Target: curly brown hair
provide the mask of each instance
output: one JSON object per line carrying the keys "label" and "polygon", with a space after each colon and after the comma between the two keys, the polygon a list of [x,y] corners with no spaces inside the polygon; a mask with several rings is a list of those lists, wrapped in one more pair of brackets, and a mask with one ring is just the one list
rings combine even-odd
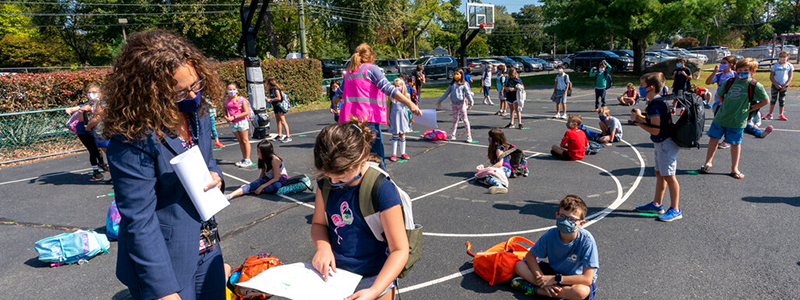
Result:
{"label": "curly brown hair", "polygon": [[317,171],[323,174],[342,174],[361,166],[363,162],[371,159],[370,145],[374,136],[366,122],[360,122],[353,116],[350,121],[343,123],[338,123],[329,125],[322,129],[317,137],[313,152],[314,152],[314,163]]}
{"label": "curly brown hair", "polygon": [[[160,140],[165,134],[174,135],[181,121],[180,113],[175,100],[178,96],[173,87],[178,83],[173,76],[176,70],[188,64],[194,68],[198,77],[203,79],[204,85],[202,97],[218,101],[223,94],[224,88],[218,76],[199,49],[186,39],[174,32],[163,30],[152,30],[133,34],[127,41],[112,67],[114,71],[107,76],[103,92],[106,102],[104,136],[121,135],[130,140],[141,140],[151,133],[155,133]],[[198,112],[204,115],[208,107],[207,102],[202,100]]]}

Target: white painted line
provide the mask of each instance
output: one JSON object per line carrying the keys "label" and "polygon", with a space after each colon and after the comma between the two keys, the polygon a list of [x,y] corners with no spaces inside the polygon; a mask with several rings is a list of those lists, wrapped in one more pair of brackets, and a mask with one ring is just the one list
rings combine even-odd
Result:
{"label": "white painted line", "polygon": [[[314,205],[309,204],[295,199],[291,197],[284,195],[277,195],[279,196],[290,201],[294,202],[307,207],[314,209]],[[240,178],[227,173],[223,172],[223,175],[233,179],[237,180],[246,184],[251,182]]]}
{"label": "white painted line", "polygon": [[411,286],[399,289],[398,293],[408,292],[419,289],[424,288],[436,284],[449,280],[464,276],[465,275],[474,272],[473,268],[465,270],[446,276],[442,277],[438,279],[426,282]]}
{"label": "white painted line", "polygon": [[85,168],[87,169],[82,169],[71,171],[65,172],[61,172],[33,177],[14,180],[4,182],[0,183],[0,185],[4,185],[14,183],[44,178],[56,176],[65,174],[69,174],[71,173],[76,174],[91,170],[93,169],[91,168]]}
{"label": "white painted line", "polygon": [[591,198],[598,197],[601,195],[599,194],[590,194],[592,195],[587,195],[587,198]]}
{"label": "white painted line", "polygon": [[[319,130],[315,130],[297,133],[294,133],[295,136],[300,135],[308,134],[311,133],[315,133],[321,131],[321,129]],[[253,139],[249,137],[248,136],[250,145],[251,144],[254,144],[259,142],[262,140],[258,139]],[[240,143],[236,142],[235,143],[223,144],[226,147],[230,146],[237,145]],[[277,134],[270,134],[268,138],[270,138]]]}

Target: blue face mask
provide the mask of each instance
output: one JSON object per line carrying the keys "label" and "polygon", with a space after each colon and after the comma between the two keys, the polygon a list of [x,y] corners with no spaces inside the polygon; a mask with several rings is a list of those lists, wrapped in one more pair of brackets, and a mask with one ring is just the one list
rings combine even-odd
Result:
{"label": "blue face mask", "polygon": [[743,80],[747,80],[749,77],[749,72],[739,72],[737,75],[739,79]]}
{"label": "blue face mask", "polygon": [[603,122],[605,122],[607,119],[607,117],[605,116],[599,116],[599,120]]}
{"label": "blue face mask", "polygon": [[722,71],[728,68],[728,64],[720,64],[718,69],[721,71]]}
{"label": "blue face mask", "polygon": [[560,232],[566,234],[570,234],[575,232],[577,224],[568,220],[569,219],[562,218],[558,218],[557,221],[557,227],[559,231]]}
{"label": "blue face mask", "polygon": [[201,99],[202,90],[198,91],[195,98],[188,98],[181,101],[177,103],[178,108],[180,112],[187,113],[192,113],[196,112],[199,108]]}
{"label": "blue face mask", "polygon": [[681,63],[677,63],[676,65],[679,69],[682,65]]}
{"label": "blue face mask", "polygon": [[343,186],[347,185],[362,177],[361,173],[360,175],[359,173],[358,175],[354,177],[350,180],[349,181],[340,183],[336,183],[330,182],[330,185],[335,188],[339,188]]}

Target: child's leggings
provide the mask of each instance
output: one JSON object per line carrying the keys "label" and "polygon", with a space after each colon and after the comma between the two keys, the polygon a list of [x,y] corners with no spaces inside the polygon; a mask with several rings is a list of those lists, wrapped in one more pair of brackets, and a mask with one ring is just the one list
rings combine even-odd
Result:
{"label": "child's leggings", "polygon": [[211,135],[214,140],[218,139],[218,134],[216,129],[215,122],[216,109],[209,109],[209,116],[211,127]]}
{"label": "child's leggings", "polygon": [[596,87],[595,92],[595,109],[598,109],[602,103],[602,106],[606,106],[606,90],[604,89],[597,89]]}
{"label": "child's leggings", "polygon": [[744,130],[744,132],[755,136],[758,137],[760,137],[762,133],[762,129],[761,131],[760,129],[748,124]]}
{"label": "child's leggings", "polygon": [[471,137],[471,130],[470,125],[467,114],[467,105],[463,102],[459,104],[452,104],[452,122],[451,137],[455,138],[459,116],[460,116],[463,121],[468,137]]}
{"label": "child's leggings", "polygon": [[[247,194],[256,190],[260,186],[268,182],[270,179],[266,177],[261,177],[250,183],[241,186],[243,194]],[[268,186],[263,189],[261,193],[274,193],[284,185],[289,179],[284,177],[283,175],[279,180]]]}

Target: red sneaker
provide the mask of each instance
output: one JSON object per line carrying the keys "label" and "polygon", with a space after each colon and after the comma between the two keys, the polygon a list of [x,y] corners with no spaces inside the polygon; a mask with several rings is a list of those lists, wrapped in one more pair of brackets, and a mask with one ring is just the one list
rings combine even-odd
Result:
{"label": "red sneaker", "polygon": [[781,120],[786,121],[788,120],[782,113],[779,118]]}
{"label": "red sneaker", "polygon": [[224,148],[224,145],[222,143],[218,142],[216,142],[215,145],[215,147],[220,148]]}
{"label": "red sneaker", "polygon": [[402,154],[401,157],[402,159],[406,159],[407,160],[411,158],[406,154]]}
{"label": "red sneaker", "polygon": [[389,160],[393,162],[396,162],[397,161],[397,157],[396,155],[392,155]]}

